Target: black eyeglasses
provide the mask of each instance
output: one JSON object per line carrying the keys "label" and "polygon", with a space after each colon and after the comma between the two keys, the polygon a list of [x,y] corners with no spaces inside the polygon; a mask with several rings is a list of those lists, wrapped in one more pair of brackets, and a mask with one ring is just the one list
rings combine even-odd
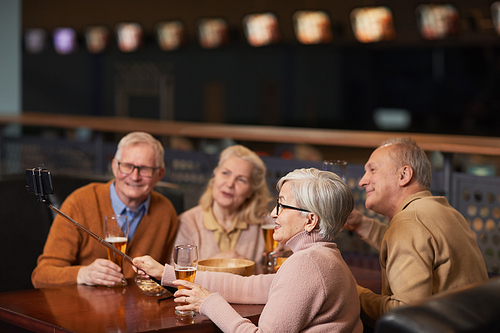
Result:
{"label": "black eyeglasses", "polygon": [[142,177],[152,177],[154,173],[157,169],[160,169],[160,167],[139,166],[138,166],[128,163],[126,163],[118,162],[118,168],[121,173],[125,174],[129,174],[133,173],[135,169],[138,169],[139,173]]}
{"label": "black eyeglasses", "polygon": [[306,212],[311,212],[308,210],[296,207],[285,205],[279,203],[279,198],[277,198],[276,211],[276,216],[278,216],[280,212],[280,207],[290,209]]}

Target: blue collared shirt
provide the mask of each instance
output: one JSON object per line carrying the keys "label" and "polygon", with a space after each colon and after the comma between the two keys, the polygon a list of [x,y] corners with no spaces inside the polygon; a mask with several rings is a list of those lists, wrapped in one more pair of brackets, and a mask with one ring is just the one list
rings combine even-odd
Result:
{"label": "blue collared shirt", "polygon": [[[129,225],[129,229],[128,240],[131,240],[142,218],[148,211],[151,199],[151,195],[139,206],[135,212],[124,204],[119,197],[116,191],[115,185],[113,181],[110,187],[110,194],[111,202],[115,215],[124,215],[128,216]],[[125,226],[121,226],[123,231]]]}

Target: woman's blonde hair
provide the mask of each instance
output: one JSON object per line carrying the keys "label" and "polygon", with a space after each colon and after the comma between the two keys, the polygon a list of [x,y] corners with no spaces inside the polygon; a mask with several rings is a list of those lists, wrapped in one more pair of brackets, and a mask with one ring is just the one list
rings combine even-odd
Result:
{"label": "woman's blonde hair", "polygon": [[235,156],[253,164],[253,170],[250,181],[252,186],[253,193],[251,197],[242,204],[238,213],[238,218],[250,224],[257,224],[262,223],[263,216],[269,212],[269,204],[271,200],[271,196],[266,181],[266,168],[264,163],[256,153],[241,145],[235,145],[227,148],[222,151],[220,157],[217,167],[214,169],[212,178],[209,181],[206,189],[200,198],[199,203],[206,212],[213,204],[213,193],[212,195],[215,174],[224,162],[231,156]]}

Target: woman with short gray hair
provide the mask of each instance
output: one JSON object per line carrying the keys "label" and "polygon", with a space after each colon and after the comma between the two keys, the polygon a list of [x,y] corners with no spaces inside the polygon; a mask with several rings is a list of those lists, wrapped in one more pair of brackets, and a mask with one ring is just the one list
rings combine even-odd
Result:
{"label": "woman with short gray hair", "polygon": [[[278,192],[286,181],[289,182],[298,206],[310,211],[314,212],[321,218],[318,227],[321,236],[330,241],[334,240],[343,227],[342,221],[346,221],[354,206],[354,200],[351,192],[348,186],[344,183],[340,177],[333,173],[329,172],[323,172],[316,169],[297,169],[283,177],[278,181],[277,186]],[[338,208],[332,210],[332,206]]]}
{"label": "woman with short gray hair", "polygon": [[[279,194],[276,205],[271,214],[275,221],[274,239],[292,250],[293,254],[283,262],[275,274],[263,274],[246,277],[225,273],[202,271],[197,272],[194,283],[176,279],[173,267],[168,265],[164,266],[145,256],[134,259],[134,265],[151,276],[162,280],[162,284],[180,286],[188,289],[180,289],[174,294],[176,302],[184,302],[188,304],[176,307],[180,311],[196,311],[209,318],[224,332],[350,332],[363,332],[363,327],[360,318],[360,305],[356,287],[356,282],[333,240],[346,221],[354,205],[354,199],[348,187],[335,173],[313,169],[300,169],[289,173],[278,182]],[[241,317],[228,303],[253,304],[265,304],[259,319],[258,327],[249,320]]]}

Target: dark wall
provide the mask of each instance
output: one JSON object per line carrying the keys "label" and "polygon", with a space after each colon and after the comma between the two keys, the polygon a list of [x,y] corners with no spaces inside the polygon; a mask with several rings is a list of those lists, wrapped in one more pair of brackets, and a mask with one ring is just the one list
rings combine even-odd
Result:
{"label": "dark wall", "polygon": [[[461,34],[455,38],[442,42],[423,41],[416,30],[414,12],[417,1],[387,1],[383,3],[393,10],[397,37],[395,41],[366,45],[355,42],[349,23],[349,12],[359,5],[379,5],[371,2],[293,1],[254,1],[250,2],[206,1],[140,1],[140,7],[136,1],[93,1],[81,2],[24,0],[23,5],[23,28],[42,27],[50,30],[58,26],[71,26],[81,33],[86,25],[100,23],[113,27],[117,22],[129,20],[141,22],[146,32],[146,41],[143,49],[133,54],[120,53],[113,42],[106,54],[89,55],[82,42],[78,53],[65,56],[57,55],[51,47],[39,55],[23,54],[23,109],[31,111],[99,115],[114,115],[116,65],[122,63],[151,63],[167,67],[174,80],[174,111],[176,120],[207,121],[211,83],[221,88],[223,121],[231,123],[376,130],[371,113],[379,107],[408,109],[412,115],[412,124],[408,131],[486,135],[495,135],[499,124],[495,116],[500,109],[498,73],[500,37],[491,28],[478,28],[487,25],[490,1],[455,1],[462,17]],[[322,9],[331,14],[336,39],[329,45],[303,46],[294,41],[290,17],[298,8]],[[272,11],[280,18],[283,41],[277,45],[253,49],[245,43],[240,21],[246,13]],[[219,50],[204,50],[196,43],[194,30],[196,19],[203,16],[222,16],[227,18],[233,30],[231,44]],[[155,42],[152,30],[157,20],[179,18],[185,21],[190,39],[184,49],[168,53],[160,51]],[[158,118],[158,101],[153,98],[130,99],[131,116]]]}

